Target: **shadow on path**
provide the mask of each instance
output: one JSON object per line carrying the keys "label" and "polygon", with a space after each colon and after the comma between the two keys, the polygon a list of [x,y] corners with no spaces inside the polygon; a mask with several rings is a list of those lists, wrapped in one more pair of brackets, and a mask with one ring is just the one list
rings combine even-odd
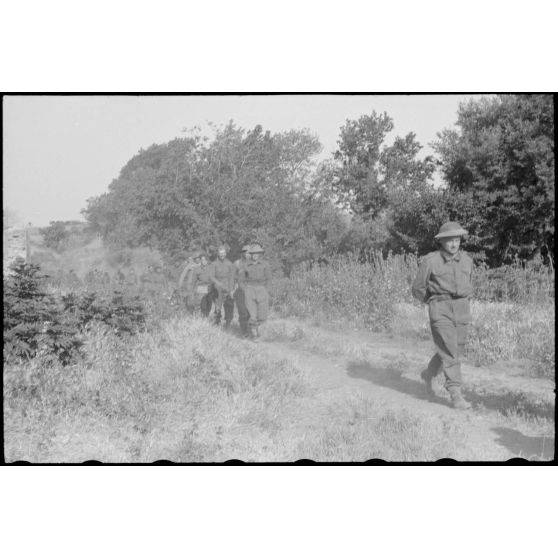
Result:
{"label": "shadow on path", "polygon": [[550,419],[554,418],[555,408],[554,403],[535,399],[530,394],[518,391],[505,390],[500,393],[483,393],[471,388],[464,387],[463,391],[465,398],[475,406],[483,405],[486,409],[499,411],[506,416],[512,412],[522,414],[532,417],[540,417]]}
{"label": "shadow on path", "polygon": [[526,459],[541,460],[552,460],[554,457],[555,443],[555,437],[535,437],[527,436],[516,430],[504,427],[493,427],[492,430],[500,436],[495,441],[515,454]]}
{"label": "shadow on path", "polygon": [[399,371],[387,368],[373,367],[369,363],[357,362],[350,362],[347,366],[346,370],[349,377],[354,378],[367,380],[377,385],[395,390],[421,400],[439,404],[447,407],[451,407],[450,401],[439,396],[429,397],[426,393],[423,382],[403,377]]}

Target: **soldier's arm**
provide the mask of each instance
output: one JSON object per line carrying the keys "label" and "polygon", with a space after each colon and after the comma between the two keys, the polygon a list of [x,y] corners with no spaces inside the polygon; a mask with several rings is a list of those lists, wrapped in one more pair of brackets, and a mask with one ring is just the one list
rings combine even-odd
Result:
{"label": "soldier's arm", "polygon": [[428,278],[430,274],[430,270],[427,258],[424,258],[421,263],[418,270],[417,275],[412,285],[412,293],[415,298],[426,304],[428,296],[427,289],[427,284]]}
{"label": "soldier's arm", "polygon": [[235,279],[236,269],[233,263],[231,263],[229,267],[228,288],[230,294],[234,291],[234,287]]}

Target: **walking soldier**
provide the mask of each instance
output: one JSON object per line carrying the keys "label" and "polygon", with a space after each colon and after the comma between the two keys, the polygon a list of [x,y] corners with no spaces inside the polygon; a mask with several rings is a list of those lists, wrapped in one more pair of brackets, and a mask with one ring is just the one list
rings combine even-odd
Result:
{"label": "walking soldier", "polygon": [[192,282],[192,275],[194,270],[200,266],[200,252],[195,252],[190,256],[188,257],[184,268],[179,278],[177,292],[184,297],[188,311],[193,311],[195,304],[195,297],[193,291],[191,290]]}
{"label": "walking soldier", "polygon": [[451,396],[453,407],[457,409],[468,409],[470,405],[461,394],[462,379],[461,368],[461,360],[467,339],[468,329],[471,323],[470,299],[473,292],[472,283],[473,261],[467,254],[460,250],[461,237],[468,233],[456,222],[446,222],[435,237],[440,240],[441,249],[431,253],[423,258],[412,286],[413,296],[428,305],[431,330],[437,351],[430,361],[427,368],[421,374],[429,396],[433,396],[432,379],[443,371],[445,378],[445,385]]}
{"label": "walking soldier", "polygon": [[233,264],[226,257],[226,250],[225,246],[219,246],[217,259],[209,265],[209,269],[210,281],[211,279],[214,304],[214,323],[219,325],[221,318],[221,311],[224,305],[225,322],[225,326],[229,327],[233,317],[234,307],[234,303],[231,294],[233,289],[235,273]]}
{"label": "walking soldier", "polygon": [[260,245],[255,244],[251,246],[249,251],[251,259],[239,268],[238,281],[240,287],[244,290],[246,307],[248,311],[250,331],[253,339],[257,340],[259,336],[259,327],[267,318],[269,307],[269,297],[267,289],[271,276],[271,271],[268,263],[259,259],[264,250]]}
{"label": "walking soldier", "polygon": [[200,265],[192,270],[191,277],[190,290],[193,294],[196,306],[198,303],[203,316],[207,317],[210,313],[212,302],[212,296],[210,291],[211,281],[207,257],[204,253],[199,253]]}
{"label": "walking soldier", "polygon": [[236,304],[238,313],[240,330],[243,336],[246,337],[249,335],[249,314],[246,305],[244,289],[240,285],[238,280],[241,268],[246,265],[250,258],[249,252],[250,246],[246,245],[242,247],[242,254],[240,259],[234,262],[235,270],[235,281],[237,286],[234,292],[234,300]]}

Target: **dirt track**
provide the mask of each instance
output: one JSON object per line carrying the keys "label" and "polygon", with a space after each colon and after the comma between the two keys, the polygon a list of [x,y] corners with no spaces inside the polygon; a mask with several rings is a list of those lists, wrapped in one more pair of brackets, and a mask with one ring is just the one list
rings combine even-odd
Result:
{"label": "dirt track", "polygon": [[334,333],[317,330],[319,334],[347,345],[357,345],[375,358],[356,359],[343,354],[332,355],[330,350],[320,354],[319,346],[305,346],[304,340],[292,342],[264,338],[259,344],[273,359],[287,359],[304,371],[309,381],[315,388],[312,408],[302,411],[303,422],[319,421],[325,408],[331,403],[352,395],[364,395],[395,411],[404,409],[418,415],[439,417],[441,421],[458,423],[460,428],[466,432],[469,445],[473,445],[479,453],[491,456],[490,460],[505,460],[515,457],[537,460],[551,460],[554,456],[554,437],[542,434],[535,421],[527,422],[503,415],[501,411],[511,404],[509,394],[530,391],[534,399],[546,399],[546,404],[532,411],[531,417],[553,418],[554,413],[552,381],[533,378],[527,378],[508,366],[496,366],[489,369],[478,368],[465,364],[463,368],[467,388],[465,392],[474,409],[467,411],[457,411],[451,408],[449,398],[441,384],[436,386],[436,396],[433,401],[427,398],[419,374],[431,355],[432,347],[427,341],[411,342],[365,332],[352,332]]}

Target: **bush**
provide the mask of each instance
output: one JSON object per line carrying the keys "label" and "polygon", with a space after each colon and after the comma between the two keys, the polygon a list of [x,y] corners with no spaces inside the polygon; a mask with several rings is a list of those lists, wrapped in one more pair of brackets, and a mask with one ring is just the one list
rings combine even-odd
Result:
{"label": "bush", "polygon": [[313,318],[320,317],[325,321],[349,322],[354,326],[365,327],[374,331],[383,331],[388,330],[395,303],[411,300],[410,283],[417,271],[417,259],[413,254],[403,256],[390,254],[384,259],[380,252],[371,253],[363,263],[355,256],[343,256],[332,259],[329,265],[321,266],[317,265],[307,270],[297,270],[288,278],[275,279],[270,288],[274,307],[282,316],[292,315],[304,318]]}
{"label": "bush", "polygon": [[3,284],[4,319],[4,359],[16,358],[29,359],[40,353],[42,356],[56,358],[66,365],[76,357],[82,344],[80,335],[88,325],[94,322],[104,323],[119,335],[129,335],[141,329],[145,322],[145,310],[138,297],[130,297],[122,293],[115,293],[103,295],[96,293],[72,293],[59,298],[45,291],[47,276],[41,274],[39,266],[18,260],[10,268],[11,273],[4,277]]}

